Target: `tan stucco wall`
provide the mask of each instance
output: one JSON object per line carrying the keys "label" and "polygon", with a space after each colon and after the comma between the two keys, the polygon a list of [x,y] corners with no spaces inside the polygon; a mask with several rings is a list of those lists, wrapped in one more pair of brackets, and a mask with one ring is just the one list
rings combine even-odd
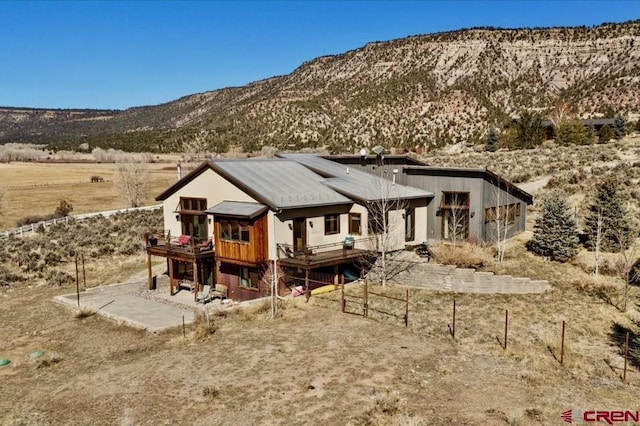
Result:
{"label": "tan stucco wall", "polygon": [[[222,177],[210,169],[206,169],[202,174],[197,177],[163,201],[163,212],[165,232],[169,230],[172,236],[177,236],[181,234],[181,222],[177,220],[175,211],[179,208],[180,197],[185,197],[206,198],[208,208],[223,201],[236,201],[255,202],[255,200]],[[206,223],[208,227],[207,235],[212,235],[213,231],[213,224]]]}

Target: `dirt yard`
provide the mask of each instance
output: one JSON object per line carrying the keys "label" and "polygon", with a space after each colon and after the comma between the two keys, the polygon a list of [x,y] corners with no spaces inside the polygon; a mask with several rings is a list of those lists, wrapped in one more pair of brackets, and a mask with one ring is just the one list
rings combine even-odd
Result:
{"label": "dirt yard", "polygon": [[[449,334],[452,294],[411,290],[410,328],[403,327],[401,319],[372,312],[370,320],[361,317],[357,299],[351,298],[347,309],[355,314],[340,313],[337,293],[286,303],[280,317],[271,321],[266,308],[259,305],[248,310],[212,317],[212,328],[201,322],[189,328],[185,339],[180,329],[155,336],[94,316],[76,319],[71,311],[51,301],[54,295],[69,293],[72,288],[21,287],[0,293],[0,358],[9,358],[13,363],[0,369],[0,424],[354,424],[402,425],[451,424],[560,424],[560,414],[567,409],[635,409],[639,395],[640,376],[632,365],[628,373],[629,385],[621,384],[622,358],[607,336],[614,322],[625,323],[632,314],[623,314],[609,304],[574,284],[562,282],[544,295],[506,296],[459,295],[456,341]],[[557,360],[561,318],[568,320],[566,363],[562,367]],[[505,352],[501,346],[505,306],[510,309],[509,345]],[[131,272],[134,266],[113,265],[113,271],[102,270],[112,280],[118,280],[119,268]],[[372,308],[394,312],[399,307],[372,302]],[[45,356],[30,361],[29,353],[44,350]],[[359,295],[362,288],[354,284],[346,293]],[[136,261],[144,274],[142,255]],[[397,287],[387,290],[393,294],[404,291]],[[530,258],[531,268],[543,268]],[[548,274],[553,282],[560,281],[555,274]]]}

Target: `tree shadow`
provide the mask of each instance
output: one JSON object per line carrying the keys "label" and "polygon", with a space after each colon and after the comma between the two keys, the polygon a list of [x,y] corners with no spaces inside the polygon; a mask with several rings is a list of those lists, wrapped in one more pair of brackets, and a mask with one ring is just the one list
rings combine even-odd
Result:
{"label": "tree shadow", "polygon": [[636,331],[638,325],[636,322],[635,327],[626,327],[616,322],[613,324],[609,333],[609,339],[616,347],[620,356],[624,357],[625,353],[627,333],[629,333],[629,342],[628,359],[629,365],[640,368],[640,334]]}

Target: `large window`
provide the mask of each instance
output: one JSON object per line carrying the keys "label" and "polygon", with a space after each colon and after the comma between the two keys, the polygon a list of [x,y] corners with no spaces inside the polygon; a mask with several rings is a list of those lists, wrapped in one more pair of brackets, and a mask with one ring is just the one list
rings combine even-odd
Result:
{"label": "large window", "polygon": [[361,235],[361,214],[359,213],[349,213],[349,234],[354,235]]}
{"label": "large window", "polygon": [[503,222],[503,224],[509,225],[515,223],[516,219],[521,215],[521,207],[520,203],[512,203],[514,204],[505,205],[497,207],[493,207],[485,209],[485,223],[488,223],[498,221]]}
{"label": "large window", "polygon": [[324,219],[325,231],[325,235],[329,235],[336,234],[340,233],[340,214],[328,214],[330,215],[325,215]]}
{"label": "large window", "polygon": [[220,227],[220,240],[250,243],[250,226],[249,222],[223,219],[219,221]]}
{"label": "large window", "polygon": [[192,236],[199,241],[208,239],[208,229],[205,211],[207,207],[207,201],[203,198],[193,198],[181,197],[178,211],[182,234]]}
{"label": "large window", "polygon": [[405,241],[415,241],[415,208],[407,208],[405,212]]}
{"label": "large window", "polygon": [[470,198],[468,192],[443,192],[441,202],[440,209],[442,220],[442,228],[441,230],[443,239],[455,242],[469,238],[469,213]]}
{"label": "large window", "polygon": [[252,275],[249,268],[245,267],[240,267],[239,276],[239,283],[240,287],[245,288],[257,290],[258,288],[258,284],[257,280],[252,280]]}

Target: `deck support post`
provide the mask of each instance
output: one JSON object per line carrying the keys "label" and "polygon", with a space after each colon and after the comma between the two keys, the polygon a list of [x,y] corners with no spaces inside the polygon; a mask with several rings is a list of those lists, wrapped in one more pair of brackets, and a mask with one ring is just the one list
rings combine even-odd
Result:
{"label": "deck support post", "polygon": [[199,292],[199,273],[198,268],[199,264],[197,260],[196,259],[193,263],[193,271],[194,291],[194,301],[197,301],[197,297]]}
{"label": "deck support post", "polygon": [[148,280],[148,288],[149,290],[153,290],[153,282],[152,271],[151,254],[148,254],[147,257]]}
{"label": "deck support post", "polygon": [[173,263],[173,259],[169,258],[168,259],[168,268],[170,287],[170,295],[173,296],[174,294],[174,278]]}
{"label": "deck support post", "polygon": [[307,303],[310,297],[309,280],[309,270],[307,267],[305,270],[305,295]]}

